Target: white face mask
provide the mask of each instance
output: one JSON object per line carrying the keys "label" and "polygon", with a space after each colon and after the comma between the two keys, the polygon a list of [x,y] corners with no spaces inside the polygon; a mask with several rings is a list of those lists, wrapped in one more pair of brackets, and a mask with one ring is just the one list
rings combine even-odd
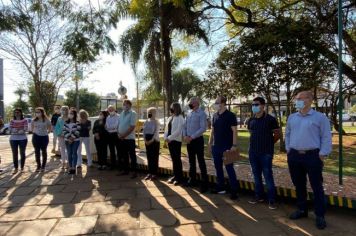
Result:
{"label": "white face mask", "polygon": [[74,117],[74,115],[73,114],[69,114],[68,117],[69,119],[73,119]]}
{"label": "white face mask", "polygon": [[65,111],[61,111],[61,115],[64,116],[66,114]]}
{"label": "white face mask", "polygon": [[111,116],[115,115],[115,112],[113,111],[111,112],[110,113]]}

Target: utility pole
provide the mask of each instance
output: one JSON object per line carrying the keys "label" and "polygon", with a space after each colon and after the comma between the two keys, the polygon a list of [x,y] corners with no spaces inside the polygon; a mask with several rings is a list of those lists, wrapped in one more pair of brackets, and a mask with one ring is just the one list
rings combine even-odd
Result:
{"label": "utility pole", "polygon": [[339,132],[338,130],[339,136],[339,185],[343,185],[343,137],[342,133],[343,127],[342,113],[343,109],[343,103],[342,84],[343,80],[342,79],[342,69],[343,71],[342,64],[342,42],[343,36],[342,38],[343,29],[342,4],[342,0],[338,0],[338,72],[339,92],[339,96],[338,100],[339,102],[338,106],[339,118]]}
{"label": "utility pole", "polygon": [[165,91],[165,75],[166,77],[165,68],[165,63],[164,48],[163,44],[164,38],[163,31],[164,27],[163,12],[162,0],[158,0],[159,4],[160,25],[160,55],[161,65],[160,72],[162,84],[163,105],[163,116],[164,128],[166,125],[166,119],[165,121],[166,113],[166,99],[167,91]]}

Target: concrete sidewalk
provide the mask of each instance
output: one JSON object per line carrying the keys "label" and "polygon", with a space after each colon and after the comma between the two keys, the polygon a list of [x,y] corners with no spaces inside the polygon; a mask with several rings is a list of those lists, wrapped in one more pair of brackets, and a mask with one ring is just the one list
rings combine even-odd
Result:
{"label": "concrete sidewalk", "polygon": [[42,174],[34,172],[36,168],[31,143],[28,147],[25,172],[21,174],[11,175],[12,164],[10,147],[0,150],[3,162],[1,166],[6,168],[6,172],[0,175],[0,235],[89,235],[210,235],[343,235],[353,235],[356,230],[356,215],[355,211],[333,208],[329,210],[327,216],[328,228],[323,231],[317,230],[314,225],[314,217],[311,213],[309,218],[296,221],[290,221],[287,216],[294,209],[294,205],[284,203],[279,205],[278,210],[269,210],[267,204],[261,204],[254,206],[247,203],[248,199],[252,195],[242,195],[239,201],[231,201],[228,195],[201,194],[196,190],[166,184],[166,177],[154,182],[142,180],[143,172],[139,178],[132,180],[127,176],[116,176],[117,171],[99,171],[94,168],[88,170],[84,164],[82,172],[76,176],[70,176],[62,172],[60,168],[61,164],[57,158],[49,158],[47,172]]}

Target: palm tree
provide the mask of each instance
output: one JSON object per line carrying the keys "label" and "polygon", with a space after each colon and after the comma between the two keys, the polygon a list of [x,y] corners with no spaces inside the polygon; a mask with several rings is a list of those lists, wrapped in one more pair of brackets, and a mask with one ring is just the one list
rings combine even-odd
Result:
{"label": "palm tree", "polygon": [[[194,0],[171,0],[162,2],[161,0],[131,0],[130,4],[129,15],[133,18],[137,19],[137,23],[127,30],[120,40],[119,46],[121,50],[124,61],[128,59],[135,71],[137,66],[142,56],[147,65],[153,79],[158,89],[165,88],[165,92],[166,100],[168,105],[172,103],[172,59],[171,55],[172,43],[171,36],[174,31],[187,36],[193,36],[204,40],[208,45],[208,39],[205,32],[200,25],[200,21],[201,13],[193,11],[194,4]],[[157,68],[161,68],[161,80],[159,71]]]}

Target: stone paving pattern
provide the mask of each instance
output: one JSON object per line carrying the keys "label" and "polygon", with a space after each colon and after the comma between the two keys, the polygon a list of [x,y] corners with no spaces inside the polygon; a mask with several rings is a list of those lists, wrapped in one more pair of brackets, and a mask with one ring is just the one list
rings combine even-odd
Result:
{"label": "stone paving pattern", "polygon": [[[266,204],[261,204],[254,206],[247,203],[248,199],[251,195],[241,195],[240,201],[231,201],[227,195],[200,194],[197,190],[167,184],[165,176],[154,182],[142,180],[144,173],[140,174],[139,178],[132,180],[127,176],[116,176],[117,171],[99,171],[94,168],[87,168],[84,164],[82,172],[75,176],[69,176],[60,169],[61,163],[56,157],[49,158],[47,173],[34,173],[36,166],[30,144],[27,151],[28,156],[24,173],[11,175],[11,159],[10,148],[2,149],[1,153],[3,162],[1,166],[6,168],[6,172],[0,175],[0,235],[126,235],[274,235],[340,235],[344,236],[353,235],[356,229],[356,212],[351,210],[331,208],[327,214],[328,230],[320,231],[315,228],[313,214],[307,219],[295,221],[289,220],[287,216],[294,208],[293,204],[281,203],[276,211],[269,210]],[[238,165],[238,176],[242,174]],[[161,164],[165,164],[163,156]]]}

